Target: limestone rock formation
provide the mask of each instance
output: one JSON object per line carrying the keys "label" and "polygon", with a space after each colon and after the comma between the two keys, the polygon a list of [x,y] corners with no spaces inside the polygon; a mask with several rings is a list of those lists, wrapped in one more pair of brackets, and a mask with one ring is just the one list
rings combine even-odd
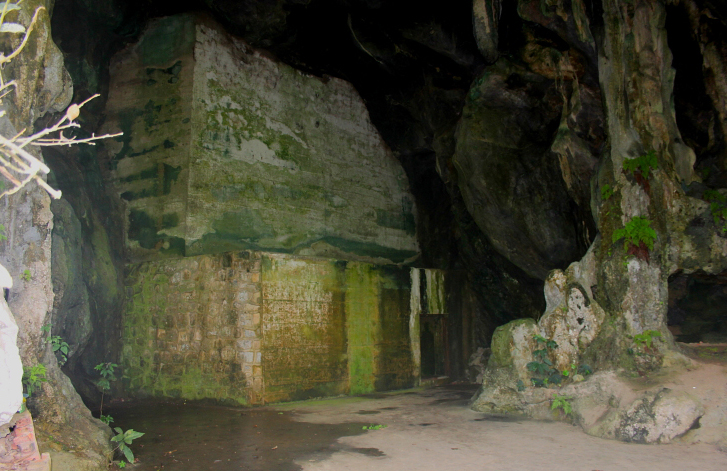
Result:
{"label": "limestone rock formation", "polygon": [[[0,261],[14,277],[14,287],[10,292],[8,302],[18,326],[18,346],[23,363],[28,367],[41,363],[46,366],[48,380],[38,394],[49,398],[47,410],[35,408],[39,403],[38,397],[32,397],[29,406],[36,414],[36,429],[40,430],[53,423],[53,435],[73,443],[76,435],[75,430],[82,430],[78,440],[93,454],[92,465],[97,469],[105,465],[109,445],[104,434],[107,427],[93,419],[67,378],[61,371],[40,328],[52,322],[50,315],[53,299],[51,276],[51,232],[53,224],[49,198],[45,191],[31,184],[15,194],[8,196],[0,213],[0,221],[8,231],[7,240],[0,248]],[[17,129],[25,129],[45,113],[63,110],[69,103],[72,92],[70,77],[63,67],[63,57],[50,37],[50,14],[53,2],[42,0],[30,0],[22,3],[18,22],[27,25],[36,9],[40,8],[38,21],[23,51],[3,71],[4,80],[14,79],[18,85],[4,100],[8,112],[0,123],[0,129],[4,136],[17,135]],[[82,434],[90,430],[97,432],[96,437],[89,440]],[[37,150],[30,150],[38,155]]]}
{"label": "limestone rock formation", "polygon": [[473,0],[473,17],[474,31],[478,47],[483,56],[487,62],[493,62],[499,57],[498,46],[499,33],[498,28],[502,7],[501,0]]}

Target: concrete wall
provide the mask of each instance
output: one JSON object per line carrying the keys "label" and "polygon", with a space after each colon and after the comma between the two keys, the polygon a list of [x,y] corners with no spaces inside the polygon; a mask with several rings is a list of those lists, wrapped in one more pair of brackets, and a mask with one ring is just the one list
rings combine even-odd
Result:
{"label": "concrete wall", "polygon": [[419,376],[416,344],[418,324],[419,306],[436,295],[436,289],[412,290],[412,281],[430,277],[442,279],[441,272],[371,264],[306,258],[287,255],[246,251],[172,259],[159,260],[130,265],[127,276],[127,308],[123,322],[123,365],[127,390],[133,395],[195,399],[208,398],[242,404],[257,404],[345,394],[357,394],[411,387],[418,384]]}
{"label": "concrete wall", "polygon": [[366,107],[351,84],[340,79],[311,77],[276,61],[226,34],[220,26],[189,14],[154,20],[139,41],[113,58],[106,128],[124,130],[124,136],[108,145],[109,179],[127,205],[125,226],[128,262],[242,250],[255,250],[380,263],[400,263],[419,254],[415,234],[414,206],[405,173],[370,121]]}

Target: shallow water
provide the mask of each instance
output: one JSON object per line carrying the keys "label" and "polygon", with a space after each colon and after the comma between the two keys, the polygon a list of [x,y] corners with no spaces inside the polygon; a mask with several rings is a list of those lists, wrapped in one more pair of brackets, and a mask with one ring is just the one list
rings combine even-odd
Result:
{"label": "shallow water", "polygon": [[336,442],[339,437],[362,434],[365,423],[315,424],[294,421],[294,412],[280,412],[263,408],[249,409],[188,404],[150,403],[115,405],[106,412],[115,418],[112,426],[144,432],[144,436],[134,441],[131,448],[138,460],[135,470],[224,471],[232,470],[289,471],[302,469],[295,462],[319,461],[326,458],[336,451],[345,450],[378,457],[379,450],[350,448]]}

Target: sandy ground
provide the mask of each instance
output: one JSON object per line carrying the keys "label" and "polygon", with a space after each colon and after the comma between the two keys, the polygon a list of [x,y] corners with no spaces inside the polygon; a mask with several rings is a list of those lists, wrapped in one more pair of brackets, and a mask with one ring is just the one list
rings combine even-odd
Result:
{"label": "sandy ground", "polygon": [[665,471],[706,470],[727,471],[727,454],[712,445],[697,444],[639,445],[601,439],[588,436],[577,427],[565,423],[535,421],[500,415],[489,415],[472,411],[466,406],[474,391],[472,386],[449,386],[425,390],[289,404],[273,408],[293,415],[294,420],[314,424],[367,423],[387,427],[368,431],[360,435],[339,437],[335,452],[299,459],[294,462],[307,471],[329,471],[476,470],[480,471],[535,470],[622,471],[651,469]]}

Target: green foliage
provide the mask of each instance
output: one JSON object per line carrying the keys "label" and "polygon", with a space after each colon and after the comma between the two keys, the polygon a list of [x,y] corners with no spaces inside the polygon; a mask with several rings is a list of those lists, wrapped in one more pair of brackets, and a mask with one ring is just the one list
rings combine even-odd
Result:
{"label": "green foliage", "polygon": [[0,224],[0,241],[4,241],[7,240],[7,236],[5,234],[5,226],[2,224]]}
{"label": "green foliage", "polygon": [[371,424],[373,425],[363,426],[362,429],[365,430],[377,430],[382,429],[387,427],[387,425],[381,424]]}
{"label": "green foliage", "polygon": [[23,369],[22,383],[25,387],[27,395],[31,396],[40,385],[43,382],[47,381],[46,374],[46,367],[42,364],[37,364],[29,368],[25,367]]}
{"label": "green foliage", "polygon": [[53,352],[60,356],[59,362],[62,367],[67,361],[67,357],[69,350],[69,344],[63,340],[61,336],[50,336],[47,341],[51,344]]}
{"label": "green foliage", "polygon": [[516,384],[516,387],[519,393],[525,390],[526,389],[525,385],[522,380],[518,380]]}
{"label": "green foliage", "polygon": [[636,216],[629,221],[624,228],[619,229],[614,232],[612,236],[612,243],[625,238],[624,249],[628,251],[629,245],[638,247],[642,241],[650,251],[652,249],[657,236],[656,231],[651,226],[651,221],[644,217]]}
{"label": "green foliage", "polygon": [[107,363],[102,363],[95,366],[94,369],[98,371],[102,378],[95,383],[102,389],[102,391],[106,391],[110,389],[110,381],[117,381],[114,371],[118,366],[117,364],[109,362],[105,362]]}
{"label": "green foliage", "polygon": [[124,432],[120,427],[115,427],[114,430],[118,434],[111,438],[111,441],[119,444],[113,451],[120,450],[126,459],[130,464],[134,464],[134,455],[128,445],[131,445],[134,440],[144,435],[144,433],[134,431],[132,428]]}
{"label": "green foliage", "polygon": [[115,420],[110,416],[108,415],[100,415],[99,420],[100,420],[106,424],[108,425],[109,424]]}
{"label": "green foliage", "polygon": [[100,363],[93,368],[98,371],[102,378],[98,380],[97,379],[96,384],[101,390],[101,400],[99,413],[99,417],[103,417],[103,403],[105,392],[110,390],[110,382],[117,379],[113,370],[119,366],[111,362],[106,362],[104,363]]}
{"label": "green foliage", "polygon": [[623,170],[634,175],[638,172],[642,175],[644,179],[648,179],[651,171],[658,167],[658,161],[655,152],[652,150],[646,154],[634,159],[624,159],[623,164]]}
{"label": "green foliage", "polygon": [[662,336],[661,332],[654,330],[647,330],[642,333],[634,336],[633,339],[637,347],[641,347],[645,346],[650,349],[653,344],[653,339]]}
{"label": "green foliage", "polygon": [[[49,335],[47,342],[51,344],[53,352],[58,356],[60,356],[59,363],[62,367],[67,361],[67,356],[69,352],[69,344],[63,340],[61,336],[55,336]],[[50,334],[51,330],[51,324],[47,323],[41,328],[42,332]]]}
{"label": "green foliage", "polygon": [[22,279],[27,282],[31,281],[32,277],[31,273],[29,269],[25,269],[21,275],[21,279]]}
{"label": "green foliage", "polygon": [[540,348],[532,352],[534,361],[527,363],[526,368],[535,375],[530,379],[534,387],[547,387],[552,381],[555,376],[559,377],[556,384],[560,384],[560,375],[554,367],[549,357],[549,351],[556,349],[558,346],[556,342],[551,339],[547,339],[537,334],[532,337],[537,343]]}
{"label": "green foliage", "polygon": [[601,196],[604,201],[609,200],[613,194],[613,190],[609,184],[604,184],[601,188]]}
{"label": "green foliage", "polygon": [[554,393],[551,400],[551,410],[555,410],[560,409],[564,412],[566,416],[571,415],[572,411],[572,405],[570,400],[572,400],[572,396],[561,395]]}
{"label": "green foliage", "polygon": [[578,367],[577,372],[577,373],[582,375],[585,376],[591,375],[593,372],[592,368],[588,365],[587,364],[583,364]]}
{"label": "green foliage", "polygon": [[716,225],[721,225],[720,229],[727,234],[727,198],[719,192],[715,190],[706,190],[703,194],[703,199],[710,202],[710,212]]}

